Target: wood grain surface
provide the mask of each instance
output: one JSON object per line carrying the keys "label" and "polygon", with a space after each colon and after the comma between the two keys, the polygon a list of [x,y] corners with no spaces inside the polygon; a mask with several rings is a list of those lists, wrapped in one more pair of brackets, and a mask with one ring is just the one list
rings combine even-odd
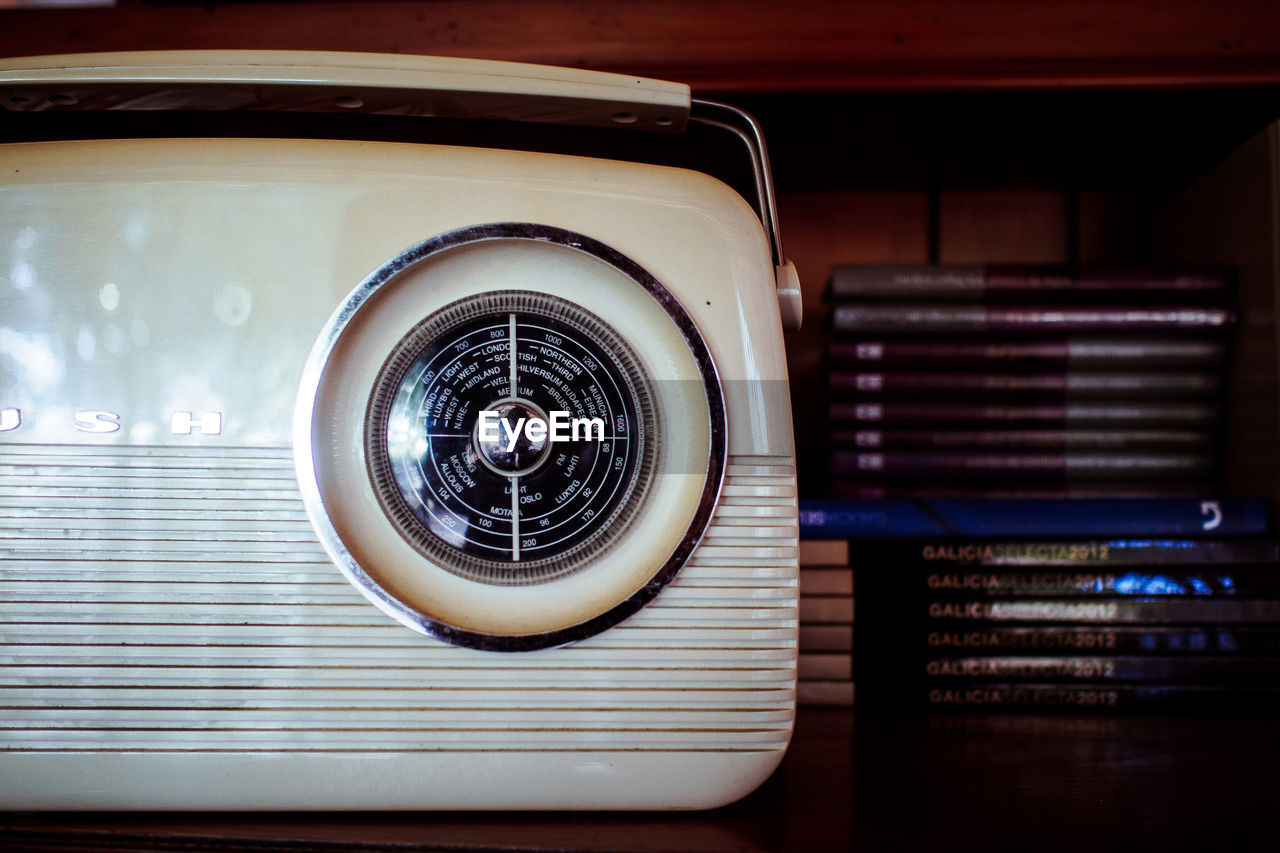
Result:
{"label": "wood grain surface", "polygon": [[0,56],[112,50],[231,48],[346,50],[475,57],[581,67],[681,80],[701,91],[725,92],[1078,87],[1247,86],[1280,82],[1280,25],[1271,0],[1085,0],[1039,3],[1016,0],[863,0],[855,3],[836,0],[618,0],[609,3],[572,0],[377,0],[361,2],[181,2],[121,0],[116,8],[65,10],[37,9],[0,12]]}
{"label": "wood grain surface", "polygon": [[0,849],[65,851],[126,850],[346,851],[475,850],[724,853],[731,851],[1029,850],[1048,851],[1159,849],[1274,850],[1280,745],[1270,716],[1119,716],[996,714],[937,715],[837,710],[802,709],[792,747],[781,768],[759,791],[733,806],[705,813],[397,814],[0,814]]}

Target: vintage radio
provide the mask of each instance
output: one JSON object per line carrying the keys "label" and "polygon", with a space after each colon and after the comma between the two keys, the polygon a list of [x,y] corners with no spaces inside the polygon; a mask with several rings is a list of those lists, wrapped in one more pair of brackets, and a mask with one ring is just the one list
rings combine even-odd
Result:
{"label": "vintage radio", "polygon": [[[482,808],[698,808],[731,802],[761,783],[782,758],[794,719],[797,590],[794,461],[780,320],[798,324],[798,288],[779,248],[767,159],[753,121],[722,105],[690,101],[686,87],[627,77],[504,63],[341,54],[150,53],[37,58],[0,63],[4,144],[0,146],[0,643],[0,801],[6,808],[355,809]],[[627,158],[611,149],[661,147],[688,127],[716,141],[716,160],[744,162],[748,197],[704,172]]]}

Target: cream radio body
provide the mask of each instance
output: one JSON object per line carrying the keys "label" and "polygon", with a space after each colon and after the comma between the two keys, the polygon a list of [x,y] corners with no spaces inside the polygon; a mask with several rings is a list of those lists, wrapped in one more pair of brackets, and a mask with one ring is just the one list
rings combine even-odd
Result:
{"label": "cream radio body", "polygon": [[[702,808],[733,801],[759,784],[782,758],[794,718],[797,589],[794,467],[775,263],[761,218],[735,191],[699,172],[554,154],[394,142],[174,137],[16,142],[0,146],[4,288],[0,326],[0,643],[0,800],[7,808],[338,809],[499,808]],[[358,101],[452,90],[506,113],[538,100],[509,66],[487,94],[392,60],[341,60],[377,71],[354,83],[329,58],[305,57],[339,82],[296,74],[288,92],[357,91]],[[473,424],[481,410],[542,417],[559,408],[606,422],[610,431],[573,444],[485,444]],[[105,81],[53,61],[0,68],[31,103],[70,86],[76,100],[147,75]],[[596,75],[572,75],[554,99],[571,105]],[[205,76],[235,78],[239,58],[221,56]],[[178,84],[205,93],[211,83],[177,74]]]}

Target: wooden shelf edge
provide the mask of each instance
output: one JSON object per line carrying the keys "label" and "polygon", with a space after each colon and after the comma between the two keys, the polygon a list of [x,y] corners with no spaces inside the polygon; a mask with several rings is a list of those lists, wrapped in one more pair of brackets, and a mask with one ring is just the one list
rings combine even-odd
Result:
{"label": "wooden shelf edge", "polygon": [[237,3],[123,0],[113,9],[0,10],[0,56],[150,49],[338,50],[471,57],[584,68],[676,80],[703,92],[788,92],[1229,87],[1280,86],[1280,30],[1271,0],[1078,0],[1072,3],[1029,4],[1019,0],[970,0],[966,2],[871,0],[852,5],[834,0],[799,0],[786,4],[763,0],[612,0],[587,6],[572,0],[441,0],[429,3],[398,0]]}

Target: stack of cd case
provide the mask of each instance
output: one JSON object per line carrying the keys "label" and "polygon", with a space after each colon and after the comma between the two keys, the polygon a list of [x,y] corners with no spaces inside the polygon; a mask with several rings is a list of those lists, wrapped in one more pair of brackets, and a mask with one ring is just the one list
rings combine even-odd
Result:
{"label": "stack of cd case", "polygon": [[830,287],[832,330],[826,353],[828,498],[801,502],[801,601],[813,616],[830,617],[835,574],[843,565],[851,617],[856,586],[857,618],[852,623],[851,668],[858,706],[973,711],[1273,710],[1280,707],[1280,559],[1264,500],[1223,496],[1220,486],[1226,372],[1236,320],[1233,271],[1216,267],[1073,268],[1054,266],[853,266],[833,269]]}
{"label": "stack of cd case", "polygon": [[1232,270],[1217,267],[1075,268],[1052,266],[837,266],[828,289],[833,331],[826,350],[830,495],[844,497],[1211,495],[1216,480],[1225,366],[1234,322]]}
{"label": "stack of cd case", "polygon": [[[1273,538],[1264,501],[1230,497],[1212,501],[1155,497],[1150,499],[1029,499],[801,500],[801,699],[808,704],[851,704],[856,684],[858,706],[947,710],[1119,711],[1153,709],[1237,711],[1280,708],[1280,547]],[[836,689],[817,664],[831,654],[836,621],[848,615],[852,680]]]}
{"label": "stack of cd case", "polygon": [[840,539],[807,539],[800,542],[799,645],[797,699],[801,706],[852,706],[854,702],[853,672],[855,603],[854,594],[854,575],[849,563],[850,543]]}
{"label": "stack of cd case", "polygon": [[1158,709],[1233,711],[1273,711],[1280,707],[1280,569],[1276,542],[1269,539],[999,541],[1001,540],[860,541],[852,555],[862,607],[857,624],[855,675],[860,706],[979,710],[1125,711]]}

